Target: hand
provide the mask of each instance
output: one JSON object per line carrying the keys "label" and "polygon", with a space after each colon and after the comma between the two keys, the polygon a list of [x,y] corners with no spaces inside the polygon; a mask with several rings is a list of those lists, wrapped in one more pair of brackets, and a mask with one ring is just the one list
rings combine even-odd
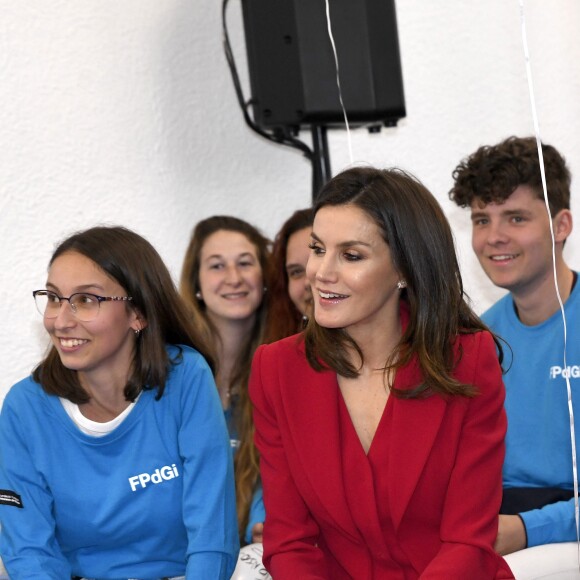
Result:
{"label": "hand", "polygon": [[500,515],[499,519],[498,534],[494,546],[495,551],[501,555],[506,555],[526,548],[526,533],[524,524],[521,518],[516,515]]}
{"label": "hand", "polygon": [[263,523],[256,523],[252,528],[252,542],[255,543],[262,543],[263,539]]}

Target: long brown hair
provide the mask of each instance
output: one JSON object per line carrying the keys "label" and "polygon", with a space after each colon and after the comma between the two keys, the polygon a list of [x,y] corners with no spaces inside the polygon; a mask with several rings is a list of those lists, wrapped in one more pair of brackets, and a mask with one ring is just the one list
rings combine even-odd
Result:
{"label": "long brown hair", "polygon": [[272,275],[269,289],[270,299],[270,306],[268,314],[267,330],[265,342],[273,342],[296,333],[302,330],[303,316],[298,310],[290,298],[288,291],[288,274],[286,269],[287,251],[289,239],[293,234],[306,228],[311,228],[314,216],[312,208],[296,210],[292,215],[283,225],[275,238],[272,253]]}
{"label": "long brown hair", "polygon": [[[135,353],[131,372],[124,390],[125,399],[133,402],[142,390],[157,389],[157,399],[163,395],[168,372],[173,361],[169,359],[166,348],[167,344],[191,346],[200,352],[212,366],[213,362],[205,341],[195,327],[163,261],[151,244],[135,232],[120,226],[98,226],[76,233],[59,244],[49,261],[49,267],[60,256],[68,252],[75,252],[88,258],[110,277],[120,284],[133,301],[125,303],[126,308],[136,310],[148,322],[136,340]],[[47,393],[66,398],[77,404],[87,403],[90,397],[80,384],[76,371],[68,369],[62,363],[56,349],[53,345],[46,356],[33,371],[33,377]]]}
{"label": "long brown hair", "polygon": [[[443,212],[435,198],[416,178],[398,169],[381,170],[369,167],[348,169],[331,180],[321,189],[314,212],[325,206],[351,205],[362,210],[376,223],[389,247],[395,268],[408,285],[401,291],[401,299],[409,303],[409,322],[398,344],[385,363],[385,368],[393,371],[406,365],[416,357],[423,376],[423,383],[410,391],[391,390],[395,395],[406,398],[420,397],[432,393],[471,396],[476,394],[473,386],[459,383],[451,374],[458,361],[454,357],[453,345],[459,333],[471,333],[489,329],[474,313],[466,302],[451,229]],[[348,358],[347,351],[354,349],[363,361],[363,355],[359,347],[344,329],[322,328],[311,318],[305,333],[306,352],[310,365],[317,370],[331,368],[340,375],[351,378],[358,377],[359,371]],[[502,348],[494,337],[500,353]]]}
{"label": "long brown hair", "polygon": [[[242,540],[248,522],[253,494],[259,482],[259,457],[253,441],[254,429],[251,403],[248,392],[248,383],[254,351],[262,343],[268,306],[268,293],[266,293],[256,313],[256,319],[252,331],[247,338],[234,365],[234,369],[228,386],[236,392],[236,402],[233,406],[234,420],[238,433],[240,444],[234,459],[234,465],[239,533]],[[241,219],[231,216],[214,216],[199,222],[194,229],[185,257],[181,276],[180,291],[189,308],[195,324],[212,345],[214,350],[221,339],[217,330],[207,315],[205,303],[196,299],[196,293],[200,290],[199,279],[201,250],[208,237],[219,231],[228,231],[242,233],[256,248],[265,286],[269,287],[270,242],[255,227]],[[217,369],[219,373],[219,360]]]}

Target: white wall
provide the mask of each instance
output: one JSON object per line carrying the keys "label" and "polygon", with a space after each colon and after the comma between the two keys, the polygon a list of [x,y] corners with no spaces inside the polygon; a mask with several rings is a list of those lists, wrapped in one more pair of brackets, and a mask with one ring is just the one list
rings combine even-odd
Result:
{"label": "white wall", "polygon": [[[216,0],[25,0],[0,0],[0,323],[0,399],[12,383],[28,373],[41,356],[47,343],[30,291],[45,286],[46,265],[55,244],[71,232],[98,223],[121,223],[143,234],[157,247],[177,279],[192,226],[200,219],[216,213],[230,213],[250,220],[272,236],[291,211],[310,204],[310,166],[300,154],[260,139],[243,124],[221,48],[220,2]],[[518,1],[398,0],[397,11],[408,117],[397,127],[372,136],[362,129],[353,132],[354,159],[382,166],[400,165],[416,174],[440,199],[455,229],[467,289],[480,312],[500,295],[481,273],[471,251],[468,214],[447,201],[453,167],[464,156],[483,143],[492,143],[512,134],[530,134],[533,130],[523,55]],[[580,176],[580,46],[577,39],[580,5],[577,0],[526,0],[526,17],[540,126],[544,140],[557,146],[568,159],[573,175]],[[239,0],[231,0],[228,20],[240,72],[247,88],[247,77]],[[349,164],[346,132],[337,130],[329,134],[333,172]],[[566,248],[569,263],[580,269],[579,226]],[[573,206],[578,217],[578,183],[573,182]]]}

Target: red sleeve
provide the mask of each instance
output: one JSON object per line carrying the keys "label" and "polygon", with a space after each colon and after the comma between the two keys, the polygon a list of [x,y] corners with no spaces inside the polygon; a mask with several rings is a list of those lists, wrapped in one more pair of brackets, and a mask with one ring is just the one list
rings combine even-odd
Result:
{"label": "red sleeve", "polygon": [[502,485],[501,474],[505,451],[504,444],[507,422],[503,406],[505,393],[495,345],[489,332],[480,332],[463,340],[464,350],[460,365],[465,371],[460,370],[456,377],[463,382],[473,384],[480,393],[467,402],[468,408],[465,414],[456,462],[452,472],[446,496],[440,530],[442,546],[437,555],[422,573],[421,580],[448,578],[468,578],[472,580],[488,580],[492,578],[513,578],[508,566],[492,549],[498,531],[498,514],[501,501]]}
{"label": "red sleeve", "polygon": [[280,384],[276,363],[276,344],[259,347],[254,357],[249,385],[251,399],[254,406],[255,442],[260,454],[260,468],[263,484],[266,519],[264,525],[264,565],[276,580],[324,580],[329,579],[323,553],[317,546],[319,530],[297,488],[289,468],[283,437],[285,422],[280,394]]}

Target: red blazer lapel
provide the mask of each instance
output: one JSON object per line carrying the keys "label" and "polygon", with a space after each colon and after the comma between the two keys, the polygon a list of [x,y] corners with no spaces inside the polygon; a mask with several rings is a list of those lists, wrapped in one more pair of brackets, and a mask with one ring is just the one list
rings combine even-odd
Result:
{"label": "red blazer lapel", "polygon": [[[389,468],[392,473],[389,486],[389,495],[393,526],[397,531],[430,453],[445,414],[447,403],[440,396],[431,396],[424,399],[409,399],[393,398],[393,413],[392,436]],[[420,384],[421,376],[417,365],[413,363],[398,370],[395,379],[395,387],[401,389],[412,388]]]}
{"label": "red blazer lapel", "polygon": [[284,380],[288,383],[281,393],[293,447],[302,465],[302,473],[294,476],[307,479],[327,513],[345,533],[358,540],[358,535],[347,505],[342,476],[342,460],[340,452],[340,440],[338,406],[339,389],[335,373],[331,371],[323,372],[316,372],[307,364],[302,344],[297,353],[300,360],[291,360]]}

